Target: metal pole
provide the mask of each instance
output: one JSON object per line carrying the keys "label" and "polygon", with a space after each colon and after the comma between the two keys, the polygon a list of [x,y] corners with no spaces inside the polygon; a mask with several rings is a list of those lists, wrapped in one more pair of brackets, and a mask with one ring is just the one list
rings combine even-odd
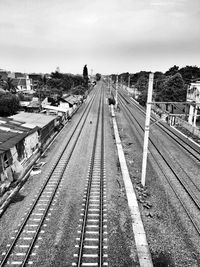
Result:
{"label": "metal pole", "polygon": [[129,93],[130,83],[130,75],[129,73],[128,80],[128,85],[127,92],[128,90],[128,95],[129,97]]}
{"label": "metal pole", "polygon": [[144,139],[143,150],[143,156],[142,167],[142,171],[141,182],[143,186],[145,186],[146,170],[147,162],[148,144],[149,133],[150,123],[151,104],[152,98],[153,84],[153,80],[154,74],[150,72],[149,77],[148,91],[147,104],[146,114],[145,127]]}
{"label": "metal pole", "polygon": [[109,91],[111,97],[111,85],[110,76],[108,79],[109,87]]}
{"label": "metal pole", "polygon": [[118,76],[117,74],[116,87],[116,97],[115,101],[116,101],[115,105],[117,109],[118,103]]}
{"label": "metal pole", "polygon": [[130,88],[130,75],[129,73],[128,80],[128,88]]}

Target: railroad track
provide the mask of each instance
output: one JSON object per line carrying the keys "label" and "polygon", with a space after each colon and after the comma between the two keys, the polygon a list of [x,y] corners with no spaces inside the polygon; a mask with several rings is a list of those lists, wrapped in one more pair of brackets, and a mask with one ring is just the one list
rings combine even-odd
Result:
{"label": "railroad track", "polygon": [[107,225],[106,192],[106,186],[104,162],[104,95],[103,95],[99,104],[95,135],[93,145],[93,149],[91,157],[85,189],[80,217],[80,223],[78,227],[76,242],[76,252],[74,255],[74,260],[71,266],[107,266]]}
{"label": "railroad track", "polygon": [[2,254],[2,258],[0,264],[1,267],[6,266],[25,266],[29,264],[33,264],[35,252],[38,248],[38,243],[45,228],[46,223],[48,220],[47,216],[50,214],[52,205],[54,202],[56,194],[63,178],[63,174],[69,162],[80,136],[91,109],[91,108],[99,94],[97,91],[93,96],[88,104],[85,108],[69,139],[64,142],[65,146],[59,148],[58,152],[55,156],[55,160],[49,171],[45,177],[44,183],[36,196],[34,201],[32,205],[28,211],[18,229],[15,230],[15,233],[11,239],[10,244],[7,244],[7,249]]}
{"label": "railroad track", "polygon": [[[149,148],[151,155],[154,159],[157,164],[164,175],[168,183],[184,209],[193,225],[197,233],[200,235],[200,227],[198,219],[200,215],[199,210],[200,212],[200,188],[193,181],[176,159],[168,150],[166,154],[166,149],[158,143],[158,139],[154,137],[150,137],[150,144]],[[138,120],[132,110],[124,99],[119,96],[119,101],[120,105],[132,128],[134,127],[133,131],[137,130],[140,136],[143,136],[144,128],[139,119]],[[190,199],[192,204],[194,204],[196,208],[196,212],[191,213],[191,211],[186,204],[184,198],[185,194],[184,194],[175,187],[172,177],[174,177],[176,181],[180,183],[181,187]],[[163,169],[163,163],[164,161],[170,171],[165,172]],[[140,139],[141,146],[142,145],[142,140]],[[157,159],[161,157],[161,161]]]}
{"label": "railroad track", "polygon": [[[161,121],[160,120],[158,124],[157,121],[157,119],[153,116],[151,116],[151,124],[156,123],[158,128],[160,129],[166,134],[177,144],[191,156],[195,159],[198,164],[200,163],[200,147],[193,143],[189,141],[188,142],[188,138],[186,138],[180,134],[171,127]],[[135,101],[129,98],[128,100],[122,93],[120,93],[120,97],[122,97],[127,104],[131,104],[130,107],[132,106],[136,107],[141,113],[143,117],[144,116],[146,115],[146,111],[141,107],[134,102]]]}

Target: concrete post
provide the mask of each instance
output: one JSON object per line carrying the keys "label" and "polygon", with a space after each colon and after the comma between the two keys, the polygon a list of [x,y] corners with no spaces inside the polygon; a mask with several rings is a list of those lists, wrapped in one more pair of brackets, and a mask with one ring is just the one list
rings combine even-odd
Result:
{"label": "concrete post", "polygon": [[115,106],[117,110],[118,102],[118,76],[117,74],[116,87],[116,94],[115,103],[116,101]]}
{"label": "concrete post", "polygon": [[151,106],[152,98],[153,84],[153,80],[154,74],[150,72],[149,77],[148,91],[147,102],[146,114],[145,127],[144,137],[143,152],[143,156],[142,169],[142,173],[141,182],[143,186],[145,186],[146,172],[147,161],[148,145],[149,134],[150,124]]}
{"label": "concrete post", "polygon": [[189,112],[188,123],[192,125],[193,116],[194,112],[194,107],[191,103],[189,110]]}
{"label": "concrete post", "polygon": [[196,123],[197,115],[198,108],[197,105],[195,105],[194,110],[194,115],[193,126],[196,127]]}

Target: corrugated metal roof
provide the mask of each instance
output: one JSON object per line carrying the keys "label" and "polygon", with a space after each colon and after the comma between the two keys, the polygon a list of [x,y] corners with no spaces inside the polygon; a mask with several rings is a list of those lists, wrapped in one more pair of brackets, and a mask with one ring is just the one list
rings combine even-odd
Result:
{"label": "corrugated metal roof", "polygon": [[11,118],[13,118],[15,120],[20,121],[24,123],[34,125],[40,127],[38,128],[43,128],[45,126],[53,120],[55,120],[55,116],[41,114],[39,113],[35,113],[21,112],[17,114],[10,117]]}
{"label": "corrugated metal roof", "polygon": [[79,100],[76,96],[72,95],[71,96],[63,97],[63,99],[73,105],[74,104],[78,103],[79,101]]}
{"label": "corrugated metal roof", "polygon": [[60,112],[58,111],[62,112],[66,112],[70,109],[62,107],[50,106],[52,105],[50,105],[45,105],[43,108],[45,109],[57,111]]}
{"label": "corrugated metal roof", "polygon": [[21,140],[28,135],[37,130],[37,126],[36,128],[35,126],[33,130],[17,124],[13,123],[13,119],[3,118],[0,117],[0,154],[8,150],[14,146]]}

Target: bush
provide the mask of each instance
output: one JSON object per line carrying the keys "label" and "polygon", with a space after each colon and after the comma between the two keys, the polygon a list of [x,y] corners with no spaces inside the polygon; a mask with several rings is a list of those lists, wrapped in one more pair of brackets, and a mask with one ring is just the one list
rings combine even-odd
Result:
{"label": "bush", "polygon": [[19,101],[18,97],[10,93],[8,93],[0,95],[0,116],[9,116],[15,114],[16,114],[20,107]]}

